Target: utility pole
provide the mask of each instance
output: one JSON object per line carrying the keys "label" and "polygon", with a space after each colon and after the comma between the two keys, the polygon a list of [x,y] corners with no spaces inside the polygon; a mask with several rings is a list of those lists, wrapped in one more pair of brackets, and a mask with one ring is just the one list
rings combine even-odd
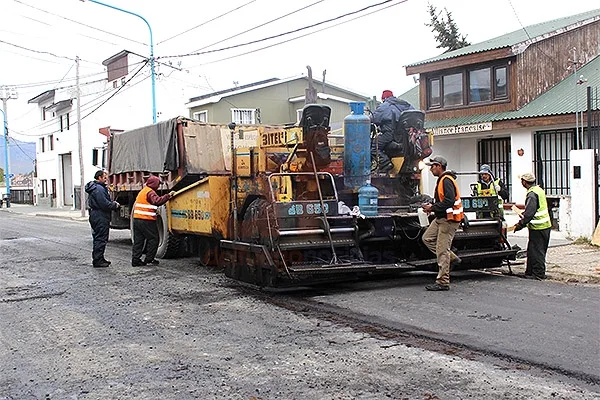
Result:
{"label": "utility pole", "polygon": [[11,88],[4,86],[0,88],[0,99],[2,99],[3,106],[2,110],[4,123],[3,126],[5,141],[5,178],[6,186],[7,208],[10,207],[10,191],[11,175],[9,170],[10,168],[9,133],[8,135],[8,122],[7,101],[10,99],[18,99],[18,94],[15,88]]}
{"label": "utility pole", "polygon": [[81,123],[81,100],[80,79],[79,81],[80,73],[79,75],[80,60],[78,56],[76,56],[76,90],[77,104],[76,108],[77,118],[78,146],[79,157],[80,175],[80,204],[81,216],[85,217],[86,213],[85,206],[85,183],[84,170],[82,142]]}

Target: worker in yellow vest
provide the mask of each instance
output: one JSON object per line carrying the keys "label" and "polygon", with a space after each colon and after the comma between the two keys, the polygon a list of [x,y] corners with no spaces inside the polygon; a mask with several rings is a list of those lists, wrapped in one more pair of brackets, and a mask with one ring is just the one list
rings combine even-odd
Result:
{"label": "worker in yellow vest", "polygon": [[545,192],[541,187],[535,184],[536,179],[534,173],[526,173],[520,176],[522,186],[527,189],[525,209],[520,220],[515,226],[515,232],[527,226],[529,233],[529,238],[527,248],[527,265],[524,277],[528,279],[533,279],[542,280],[546,278],[546,269],[545,260],[550,238],[551,226],[551,222]]}
{"label": "worker in yellow vest", "polygon": [[[155,259],[159,243],[159,235],[156,221],[157,219],[157,209],[168,201],[173,196],[175,192],[170,192],[160,197],[156,192],[160,185],[160,179],[152,174],[147,180],[144,188],[138,193],[133,209],[133,236],[132,259],[132,266],[143,266],[149,264],[158,265],[159,261]],[[144,262],[141,259],[145,244],[146,246],[146,256]]]}
{"label": "worker in yellow vest", "polygon": [[[472,195],[481,196],[497,196],[498,200],[498,216],[504,221],[504,201],[508,201],[508,191],[503,183],[499,178],[495,180],[489,165],[483,164],[480,169],[478,182],[474,184],[475,188],[475,193]],[[489,212],[479,212],[475,214],[478,219],[485,218],[490,218],[494,216]]]}
{"label": "worker in yellow vest", "polygon": [[456,176],[450,171],[446,171],[447,165],[446,158],[439,156],[434,156],[425,164],[430,166],[431,173],[438,178],[434,195],[435,203],[423,205],[423,210],[428,213],[434,213],[435,217],[422,237],[423,242],[432,253],[436,254],[439,269],[435,284],[427,285],[425,290],[434,291],[449,291],[450,275],[450,267],[462,261],[451,249],[452,242],[460,223],[464,219],[464,214],[458,186],[456,180]]}

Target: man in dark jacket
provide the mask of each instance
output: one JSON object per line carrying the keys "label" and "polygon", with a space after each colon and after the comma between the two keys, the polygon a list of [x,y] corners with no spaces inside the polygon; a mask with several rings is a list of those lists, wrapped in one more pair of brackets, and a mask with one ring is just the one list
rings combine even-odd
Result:
{"label": "man in dark jacket", "polygon": [[439,156],[432,157],[426,164],[430,166],[432,174],[438,178],[434,195],[435,203],[423,205],[423,210],[428,213],[433,212],[435,217],[422,237],[423,242],[436,256],[439,269],[435,284],[425,286],[428,291],[444,291],[449,290],[450,276],[450,267],[462,261],[451,249],[451,245],[456,232],[464,216],[462,204],[455,174],[450,171],[446,171],[447,165],[446,158]]}
{"label": "man in dark jacket", "polygon": [[95,180],[87,183],[84,189],[88,195],[89,220],[92,230],[93,243],[92,260],[92,265],[97,268],[102,267],[108,267],[111,263],[104,258],[104,254],[109,235],[109,228],[111,216],[111,210],[117,210],[120,206],[119,202],[111,201],[106,185],[107,177],[107,172],[100,170],[93,175]]}
{"label": "man in dark jacket", "polygon": [[[149,264],[158,265],[159,261],[155,259],[159,243],[159,234],[157,226],[157,215],[158,207],[166,203],[176,193],[172,191],[160,197],[156,192],[161,184],[158,176],[150,175],[147,180],[145,186],[137,195],[133,211],[133,236],[132,259],[132,266],[143,266]],[[146,256],[143,262],[141,259],[145,244],[146,246]]]}
{"label": "man in dark jacket", "polygon": [[371,151],[378,161],[380,171],[387,172],[393,168],[390,158],[401,156],[406,151],[405,146],[405,140],[401,136],[401,130],[399,127],[400,116],[403,111],[415,109],[412,105],[405,101],[394,97],[392,91],[388,90],[384,90],[382,94],[382,102],[376,109],[372,115],[372,121],[379,129],[380,133],[373,142]]}

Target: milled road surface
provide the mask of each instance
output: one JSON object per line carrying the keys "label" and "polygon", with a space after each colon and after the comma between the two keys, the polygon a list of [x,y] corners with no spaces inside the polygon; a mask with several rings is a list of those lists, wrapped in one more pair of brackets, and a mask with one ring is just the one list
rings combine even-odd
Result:
{"label": "milled road surface", "polygon": [[[225,278],[219,269],[200,268],[194,259],[164,260],[159,267],[134,268],[130,266],[130,245],[125,232],[113,232],[106,256],[114,265],[103,270],[90,267],[91,236],[87,223],[0,213],[0,399],[443,399],[600,399],[599,387],[588,379],[579,381],[556,370],[573,370],[579,359],[588,378],[598,376],[598,365],[588,365],[599,349],[597,337],[578,337],[590,331],[598,333],[598,313],[591,314],[585,323],[578,315],[553,328],[543,324],[544,312],[557,307],[551,318],[564,316],[579,303],[588,313],[587,301],[598,310],[598,291],[584,286],[564,290],[559,298],[555,287],[545,288],[546,282],[531,282],[523,289],[513,278],[472,275],[455,282],[449,293],[426,293],[421,287],[431,276],[350,285],[293,294],[257,294]],[[402,335],[382,335],[380,326],[395,332],[413,331],[458,342],[473,343],[492,352],[513,349],[520,358],[549,361],[549,369],[525,363],[502,363],[482,357],[465,357],[466,352],[436,352],[414,346],[418,341],[402,339]],[[544,341],[570,335],[588,343],[588,358],[582,357],[579,345],[559,351],[569,340],[536,349],[531,332],[548,327]],[[538,297],[547,301],[548,308],[542,310],[524,300]],[[514,329],[512,321],[531,318],[531,323]],[[362,329],[350,321],[364,319]],[[328,308],[313,313],[312,305]],[[506,330],[506,335],[490,335],[497,330]],[[299,307],[283,306],[287,299]],[[506,312],[496,313],[496,307],[504,307]]]}

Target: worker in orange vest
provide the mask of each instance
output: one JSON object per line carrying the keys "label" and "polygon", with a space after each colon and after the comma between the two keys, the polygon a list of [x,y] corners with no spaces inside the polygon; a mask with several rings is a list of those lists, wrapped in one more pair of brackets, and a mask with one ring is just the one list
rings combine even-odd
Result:
{"label": "worker in orange vest", "polygon": [[[158,265],[159,261],[155,259],[159,243],[159,235],[157,225],[157,209],[175,195],[174,191],[161,196],[156,193],[160,185],[160,179],[152,174],[147,180],[145,186],[137,195],[133,210],[133,236],[132,259],[132,266],[143,266],[149,264]],[[141,259],[145,244],[146,246],[146,256],[144,262]]]}
{"label": "worker in orange vest", "polygon": [[435,284],[425,286],[428,291],[449,291],[450,275],[450,267],[462,261],[451,249],[452,242],[460,223],[464,219],[464,214],[458,186],[454,174],[450,171],[446,171],[447,161],[444,157],[436,156],[430,158],[426,165],[430,166],[431,173],[438,178],[434,195],[435,203],[423,205],[423,210],[428,213],[433,212],[435,217],[422,237],[423,242],[436,256],[439,269]]}

